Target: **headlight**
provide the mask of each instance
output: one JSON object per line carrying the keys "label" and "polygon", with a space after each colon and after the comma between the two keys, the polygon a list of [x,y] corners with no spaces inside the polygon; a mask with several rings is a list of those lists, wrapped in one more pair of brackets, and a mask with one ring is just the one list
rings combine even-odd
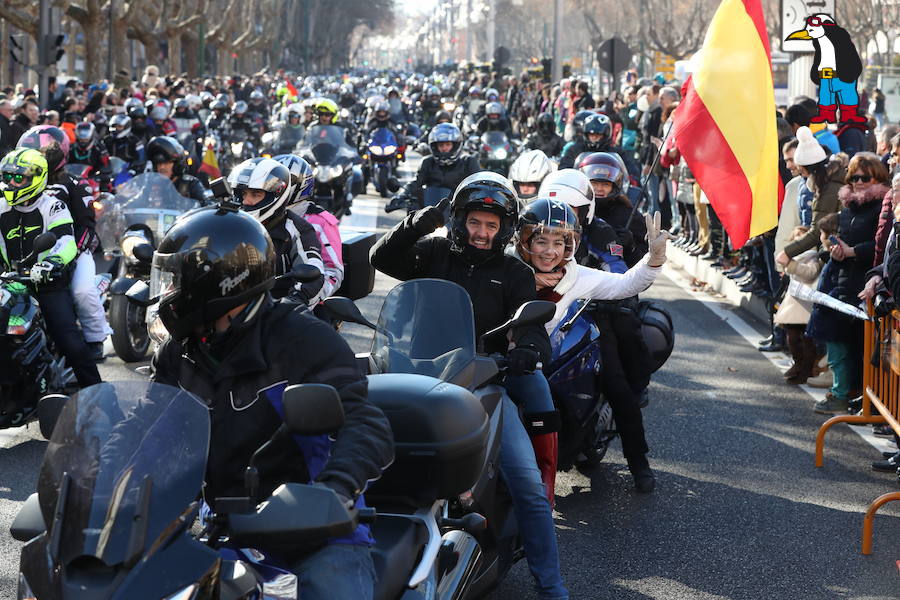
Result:
{"label": "headlight", "polygon": [[505,149],[501,148],[499,148],[493,152],[496,159],[500,160],[504,160],[508,157],[508,153]]}
{"label": "headlight", "polygon": [[145,236],[136,232],[130,232],[124,236],[121,242],[121,247],[123,255],[128,258],[134,258],[134,248],[138,245],[144,243],[149,243]]}
{"label": "headlight", "polygon": [[452,102],[446,102],[444,103],[443,104],[443,109],[449,112],[451,112],[455,110],[456,106],[456,104]]}
{"label": "headlight", "polygon": [[275,133],[273,132],[266,132],[262,137],[262,143],[266,145],[270,144],[271,143],[275,140]]}
{"label": "headlight", "polygon": [[233,155],[238,156],[242,154],[243,147],[243,143],[241,142],[237,142],[235,143],[231,143],[231,148]]}
{"label": "headlight", "polygon": [[397,149],[397,147],[393,145],[387,145],[389,146],[385,146],[383,151],[385,155],[393,154]]}
{"label": "headlight", "polygon": [[379,146],[373,145],[369,147],[372,154],[377,156],[381,156],[384,154],[384,150]]}
{"label": "headlight", "polygon": [[21,572],[19,575],[19,583],[18,587],[17,600],[36,600],[36,598],[23,574]]}
{"label": "headlight", "polygon": [[197,584],[193,584],[175,593],[168,596],[162,600],[192,600],[196,595],[199,588]]}

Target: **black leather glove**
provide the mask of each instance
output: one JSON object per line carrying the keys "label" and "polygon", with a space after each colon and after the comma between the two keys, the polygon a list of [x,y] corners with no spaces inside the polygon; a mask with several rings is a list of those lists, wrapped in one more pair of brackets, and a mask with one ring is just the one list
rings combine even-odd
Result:
{"label": "black leather glove", "polygon": [[412,222],[413,228],[422,235],[426,235],[434,231],[445,224],[444,209],[449,199],[445,199],[435,206],[426,207],[415,212]]}
{"label": "black leather glove", "polygon": [[507,355],[508,373],[512,375],[522,375],[533,372],[536,370],[540,355],[534,348],[527,347],[516,347],[509,351]]}

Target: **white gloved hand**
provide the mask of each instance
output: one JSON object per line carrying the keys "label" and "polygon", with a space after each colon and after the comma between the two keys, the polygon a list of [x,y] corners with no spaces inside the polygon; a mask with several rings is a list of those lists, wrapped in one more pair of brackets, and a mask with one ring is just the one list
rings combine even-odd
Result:
{"label": "white gloved hand", "polygon": [[667,241],[673,237],[668,231],[661,229],[661,215],[658,210],[652,217],[649,213],[645,214],[645,220],[647,232],[646,238],[649,244],[649,254],[650,258],[648,262],[649,266],[658,267],[665,263],[666,259],[666,253]]}
{"label": "white gloved hand", "polygon": [[57,265],[50,261],[42,261],[33,265],[30,270],[30,277],[33,283],[38,284],[44,284],[49,282],[53,277],[57,269]]}

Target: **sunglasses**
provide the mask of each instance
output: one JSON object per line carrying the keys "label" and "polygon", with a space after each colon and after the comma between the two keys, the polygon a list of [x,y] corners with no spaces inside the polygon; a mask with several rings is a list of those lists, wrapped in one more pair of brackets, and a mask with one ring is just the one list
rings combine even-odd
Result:
{"label": "sunglasses", "polygon": [[21,184],[25,180],[26,176],[22,174],[17,174],[6,172],[2,174],[3,181],[7,183],[12,183]]}
{"label": "sunglasses", "polygon": [[832,25],[833,23],[825,21],[818,17],[809,17],[806,21],[807,25],[815,26]]}
{"label": "sunglasses", "polygon": [[872,178],[868,175],[852,175],[848,180],[853,183],[859,182],[863,182],[868,183]]}

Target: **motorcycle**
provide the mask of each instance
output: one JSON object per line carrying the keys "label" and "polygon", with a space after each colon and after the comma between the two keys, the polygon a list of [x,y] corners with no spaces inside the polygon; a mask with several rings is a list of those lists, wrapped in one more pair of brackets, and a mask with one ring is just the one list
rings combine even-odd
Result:
{"label": "motorcycle", "polygon": [[124,184],[112,199],[104,203],[102,213],[98,215],[97,233],[112,262],[111,272],[116,275],[110,288],[109,321],[113,331],[111,338],[116,354],[125,362],[143,361],[149,350],[151,341],[147,331],[145,309],[128,301],[126,293],[136,281],[150,281],[150,263],[145,260],[177,218],[198,205],[195,201],[180,196],[169,178],[157,172],[142,173]]}
{"label": "motorcycle", "polygon": [[242,129],[231,130],[228,135],[229,163],[233,166],[256,156],[255,148],[246,130]]}
{"label": "motorcycle", "polygon": [[325,309],[338,320],[360,324],[376,330],[370,353],[356,356],[368,376],[368,400],[379,406],[390,421],[395,440],[395,461],[366,492],[367,504],[377,507],[379,516],[372,530],[376,540],[374,557],[378,581],[374,598],[399,598],[407,588],[421,592],[423,598],[478,598],[497,585],[523,554],[509,494],[499,476],[500,437],[505,391],[496,381],[506,368],[504,358],[479,354],[484,337],[503,334],[517,327],[545,322],[552,316],[553,304],[537,301],[524,304],[510,321],[488,333],[476,344],[473,311],[468,292],[453,282],[433,279],[416,279],[399,284],[387,294],[376,325],[367,321],[349,298],[332,297],[324,301]]}
{"label": "motorcycle", "polygon": [[293,127],[285,124],[275,131],[270,131],[262,135],[262,155],[275,156],[283,154],[292,153],[297,144],[301,142],[304,136],[305,131],[302,126]]}
{"label": "motorcycle", "polygon": [[[216,499],[214,513],[200,501],[210,439],[210,414],[207,405],[183,389],[144,381],[101,383],[84,389],[70,399],[60,396],[43,399],[38,409],[42,431],[52,434],[41,468],[36,492],[28,498],[11,526],[12,537],[25,543],[20,558],[18,598],[73,600],[80,598],[132,598],[264,600],[297,598],[296,576],[274,560],[251,548],[314,547],[332,537],[346,535],[375,518],[373,509],[346,509],[334,491],[321,486],[287,482],[262,499],[254,497],[259,475],[247,475],[247,497]],[[291,386],[283,393],[285,423],[272,440],[291,435],[320,436],[338,429],[343,423],[342,405],[334,387],[313,384]],[[251,457],[247,472],[255,471],[254,462],[265,444]]]}
{"label": "motorcycle", "polygon": [[317,125],[309,128],[297,151],[312,165],[315,179],[314,190],[314,202],[332,213],[336,218],[340,219],[353,198],[354,193],[361,193],[362,178],[360,165],[361,160],[357,152],[346,142],[344,129],[335,125]]}
{"label": "motorcycle", "polygon": [[379,127],[373,131],[367,142],[367,151],[363,158],[368,161],[368,169],[374,183],[377,192],[385,199],[389,193],[396,192],[399,188],[399,182],[396,177],[397,163],[402,155],[398,151],[398,142],[394,132],[385,127]]}
{"label": "motorcycle", "polygon": [[506,134],[500,131],[488,131],[480,136],[480,161],[483,168],[504,175],[509,172],[509,168],[514,161],[517,153],[515,149],[507,137]]}
{"label": "motorcycle", "polygon": [[32,254],[12,266],[11,270],[0,274],[0,429],[21,426],[33,419],[38,400],[45,394],[63,392],[77,386],[72,369],[66,366],[64,358],[58,354],[46,331],[39,304],[33,294],[33,284],[27,272],[40,253],[54,247],[57,238],[52,232],[42,234],[35,239]]}

